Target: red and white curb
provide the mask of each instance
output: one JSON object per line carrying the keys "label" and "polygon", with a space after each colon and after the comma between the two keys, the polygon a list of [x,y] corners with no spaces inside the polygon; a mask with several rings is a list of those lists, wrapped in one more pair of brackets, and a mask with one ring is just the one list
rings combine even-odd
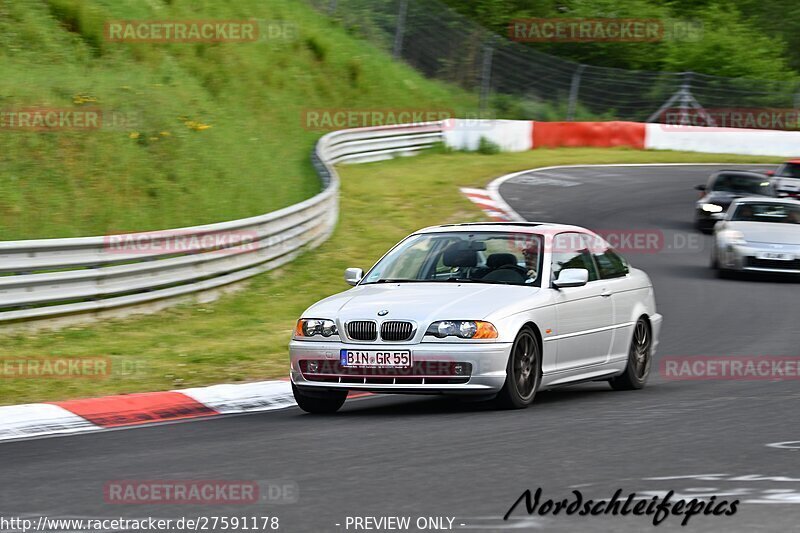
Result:
{"label": "red and white curb", "polygon": [[0,441],[60,434],[67,434],[195,418],[281,409],[295,405],[290,383],[286,381],[265,381],[243,384],[225,384],[172,391],[118,395],[96,398],[0,407]]}
{"label": "red and white curb", "polygon": [[516,221],[520,221],[521,219],[498,194],[490,190],[471,188],[460,188],[460,192],[487,214],[492,220],[500,222]]}
{"label": "red and white curb", "polygon": [[[0,441],[69,434],[118,428],[140,426],[156,423],[275,410],[296,406],[290,383],[287,379],[239,384],[224,384],[170,391],[116,395],[96,398],[68,400],[49,403],[26,404],[0,407]],[[374,396],[369,392],[351,392],[347,399]]]}

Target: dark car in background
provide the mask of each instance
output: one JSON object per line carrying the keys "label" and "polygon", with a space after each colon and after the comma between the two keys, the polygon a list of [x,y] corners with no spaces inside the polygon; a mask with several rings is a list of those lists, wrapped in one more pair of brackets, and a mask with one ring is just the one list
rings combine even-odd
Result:
{"label": "dark car in background", "polygon": [[712,231],[716,222],[723,219],[728,208],[735,199],[746,197],[776,197],[777,193],[771,179],[763,173],[737,170],[723,170],[713,173],[705,185],[699,185],[695,188],[702,193],[700,199],[696,202],[695,215],[695,226],[701,231],[708,233]]}
{"label": "dark car in background", "polygon": [[800,199],[800,159],[795,159],[784,162],[776,171],[767,171],[766,175],[771,177],[775,187],[778,197],[787,197]]}

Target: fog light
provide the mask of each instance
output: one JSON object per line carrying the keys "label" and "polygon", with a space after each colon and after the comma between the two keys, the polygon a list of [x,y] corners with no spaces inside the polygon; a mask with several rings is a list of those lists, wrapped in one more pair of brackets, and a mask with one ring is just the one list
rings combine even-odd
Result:
{"label": "fog light", "polygon": [[319,367],[319,363],[316,361],[309,361],[307,365],[307,371],[310,373],[314,373],[318,372]]}
{"label": "fog light", "polygon": [[466,374],[466,369],[464,364],[462,363],[455,363],[454,368],[454,374],[458,376],[462,376]]}

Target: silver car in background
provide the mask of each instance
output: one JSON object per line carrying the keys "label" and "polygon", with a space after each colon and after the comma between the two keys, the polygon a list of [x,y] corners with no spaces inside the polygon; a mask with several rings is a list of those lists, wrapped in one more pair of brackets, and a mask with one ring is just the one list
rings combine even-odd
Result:
{"label": "silver car in background", "polygon": [[652,283],[645,273],[632,267],[597,235],[580,227],[537,223],[480,223],[437,226],[415,232],[395,246],[364,276],[360,269],[348,269],[344,277],[354,288],[319,301],[302,314],[290,343],[292,388],[300,408],[310,412],[332,412],[341,407],[350,390],[389,393],[445,394],[492,398],[505,408],[522,408],[531,403],[537,390],[585,381],[608,381],[616,389],[640,389],[647,380],[662,320],[656,309]]}
{"label": "silver car in background", "polygon": [[800,202],[790,199],[745,198],[735,201],[731,206],[724,220],[717,223],[714,229],[713,243],[711,253],[711,266],[723,277],[732,271],[800,274]]}

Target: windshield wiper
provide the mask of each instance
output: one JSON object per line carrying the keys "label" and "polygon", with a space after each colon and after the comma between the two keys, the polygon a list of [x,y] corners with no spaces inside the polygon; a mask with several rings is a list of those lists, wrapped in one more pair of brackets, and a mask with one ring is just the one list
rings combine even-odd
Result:
{"label": "windshield wiper", "polygon": [[443,281],[451,282],[468,283],[494,284],[516,285],[515,283],[503,281],[495,280],[485,280],[469,278],[449,278]]}
{"label": "windshield wiper", "polygon": [[402,283],[447,283],[451,282],[466,283],[494,284],[515,285],[522,285],[517,283],[495,280],[485,280],[469,278],[455,278],[431,279],[387,278],[381,278],[374,282],[364,283],[364,285],[369,284]]}
{"label": "windshield wiper", "polygon": [[382,278],[374,282],[367,283],[367,284],[378,283],[399,283],[408,282],[413,283],[422,282],[433,281],[435,280],[417,279],[399,278],[395,279],[391,278]]}

